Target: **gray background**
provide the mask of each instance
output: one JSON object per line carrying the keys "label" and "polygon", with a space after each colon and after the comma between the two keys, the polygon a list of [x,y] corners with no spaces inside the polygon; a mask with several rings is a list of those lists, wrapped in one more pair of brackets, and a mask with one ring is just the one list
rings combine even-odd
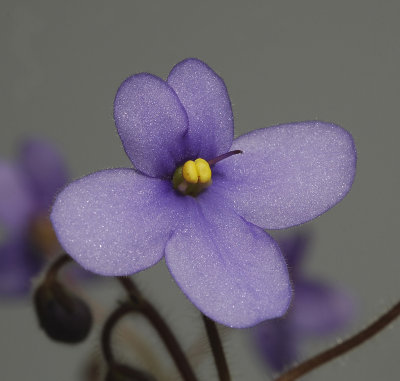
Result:
{"label": "gray background", "polygon": [[[1,156],[11,158],[20,138],[30,134],[41,134],[56,142],[67,158],[75,178],[99,169],[129,165],[115,130],[112,118],[113,99],[120,82],[130,74],[145,71],[165,77],[174,64],[187,57],[197,57],[205,61],[224,78],[232,100],[237,134],[278,123],[315,119],[338,123],[353,133],[358,151],[358,172],[352,191],[340,205],[308,225],[316,234],[307,270],[353,291],[358,305],[357,320],[347,332],[354,332],[376,317],[399,298],[399,280],[398,224],[400,184],[398,166],[400,81],[399,2],[391,1],[233,1],[20,1],[2,0],[0,16],[0,41],[1,61],[0,82]],[[48,380],[69,381],[77,379],[77,367],[91,350],[98,351],[96,330],[87,343],[75,348],[51,343],[37,330],[35,318],[27,301],[16,301],[0,305],[0,376],[8,380]],[[358,350],[308,376],[308,380],[393,380],[398,373],[398,358],[400,331],[397,323]],[[180,329],[180,336],[187,349],[202,331],[196,312],[180,293],[161,262],[157,267],[139,275],[142,287],[157,302],[172,325]],[[268,380],[261,365],[256,362],[243,331],[227,335],[228,356],[235,380]],[[90,286],[87,292],[102,305],[122,296],[110,280]],[[210,362],[205,361],[200,372],[204,380],[216,378]],[[311,353],[335,342],[335,338],[313,344],[304,354]],[[123,357],[129,359],[129,351]]]}

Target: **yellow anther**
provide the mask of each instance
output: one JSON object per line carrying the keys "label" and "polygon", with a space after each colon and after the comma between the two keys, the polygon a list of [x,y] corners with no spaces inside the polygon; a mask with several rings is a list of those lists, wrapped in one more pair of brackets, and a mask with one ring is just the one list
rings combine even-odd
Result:
{"label": "yellow anther", "polygon": [[195,159],[195,163],[198,175],[199,182],[203,184],[208,183],[211,179],[211,177],[212,173],[208,162],[201,158]]}
{"label": "yellow anther", "polygon": [[190,196],[195,197],[212,185],[212,172],[210,166],[213,166],[222,160],[229,158],[229,157],[243,152],[239,150],[234,150],[218,156],[208,161],[201,158],[198,158],[193,161],[191,159],[175,169],[172,178],[172,184],[174,189],[185,196]]}
{"label": "yellow anther", "polygon": [[199,178],[198,173],[195,162],[191,160],[188,161],[184,163],[182,170],[183,178],[189,183],[195,184],[198,183]]}
{"label": "yellow anther", "polygon": [[199,182],[202,184],[208,183],[211,179],[211,175],[212,175],[210,167],[208,162],[203,159],[199,158],[194,161],[190,160],[186,162],[183,166],[182,170],[182,174],[187,183],[196,184]]}

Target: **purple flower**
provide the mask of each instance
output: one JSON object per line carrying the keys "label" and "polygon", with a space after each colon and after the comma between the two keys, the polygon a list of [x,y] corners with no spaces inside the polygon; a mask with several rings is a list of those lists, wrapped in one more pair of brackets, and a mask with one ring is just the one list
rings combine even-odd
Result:
{"label": "purple flower", "polygon": [[[102,275],[129,275],[148,268],[164,257],[172,275],[184,293],[203,313],[222,324],[234,327],[252,326],[263,320],[280,316],[285,312],[290,302],[291,290],[286,264],[277,244],[263,229],[285,228],[305,222],[320,215],[341,200],[350,189],[355,172],[356,156],[352,136],[337,125],[321,122],[296,123],[257,130],[233,140],[233,117],[229,97],[223,80],[204,63],[196,59],[186,59],[173,68],[166,81],[147,73],[131,76],[122,83],[115,98],[114,115],[116,126],[126,152],[136,169],[114,169],[97,172],[72,183],[57,197],[51,216],[59,241],[67,252],[86,269]],[[238,149],[244,153],[231,156]]]}
{"label": "purple flower", "polygon": [[67,172],[64,162],[55,148],[46,142],[36,139],[31,139],[22,145],[18,161],[13,164],[0,159],[0,223],[5,232],[5,240],[0,247],[0,294],[5,295],[24,293],[29,290],[31,277],[36,275],[44,261],[44,254],[50,255],[59,247],[49,219],[50,207],[57,191],[61,189],[67,183]]}
{"label": "purple flower", "polygon": [[257,346],[265,362],[269,364],[272,370],[280,372],[286,367],[294,363],[298,358],[299,350],[303,341],[308,338],[332,334],[339,331],[350,321],[354,314],[354,309],[350,296],[341,290],[334,288],[323,282],[315,280],[310,280],[303,276],[301,265],[309,242],[309,236],[304,234],[295,234],[280,241],[280,246],[287,261],[294,290],[294,297],[289,311],[283,318],[270,320],[262,323],[255,327],[253,332]]}

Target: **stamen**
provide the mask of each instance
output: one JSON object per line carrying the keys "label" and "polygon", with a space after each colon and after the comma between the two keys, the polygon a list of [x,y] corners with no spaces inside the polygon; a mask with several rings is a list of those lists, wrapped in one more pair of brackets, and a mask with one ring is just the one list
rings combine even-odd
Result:
{"label": "stamen", "polygon": [[190,160],[185,163],[182,168],[182,174],[187,183],[194,184],[201,183],[199,184],[204,184],[208,183],[211,179],[212,173],[209,165],[207,161],[201,158],[199,158],[194,161]]}
{"label": "stamen", "polygon": [[210,166],[217,163],[222,160],[234,155],[242,153],[242,150],[234,150],[221,155],[209,161],[207,161],[201,158],[186,161],[183,165],[178,167],[173,174],[172,182],[174,189],[185,195],[189,195],[195,197],[202,192],[212,184],[212,171]]}
{"label": "stamen", "polygon": [[191,160],[188,160],[183,166],[182,171],[183,177],[188,183],[195,184],[198,182],[199,178],[195,162]]}
{"label": "stamen", "polygon": [[237,154],[241,154],[244,152],[240,150],[235,150],[223,154],[212,159],[208,161],[208,164],[211,166],[216,164],[216,163],[229,157]]}
{"label": "stamen", "polygon": [[196,170],[197,168],[199,182],[202,184],[206,184],[207,183],[211,180],[212,174],[209,164],[207,161],[201,158],[199,158],[195,160]]}

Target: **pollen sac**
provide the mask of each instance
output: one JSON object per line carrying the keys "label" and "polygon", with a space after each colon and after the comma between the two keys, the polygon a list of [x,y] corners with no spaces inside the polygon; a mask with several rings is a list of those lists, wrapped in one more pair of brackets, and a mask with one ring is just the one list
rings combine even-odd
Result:
{"label": "pollen sac", "polygon": [[183,177],[187,182],[191,184],[195,184],[198,183],[199,177],[195,162],[191,160],[188,160],[183,166],[182,171]]}
{"label": "pollen sac", "polygon": [[199,182],[203,184],[204,184],[208,183],[211,179],[212,173],[211,174],[211,169],[209,163],[203,159],[199,158],[195,160],[195,164],[198,176]]}
{"label": "pollen sac", "polygon": [[212,182],[211,180],[212,174],[210,166],[208,162],[201,158],[199,158],[194,161],[190,160],[185,162],[183,166],[177,168],[173,176],[173,180],[172,180],[174,188],[180,192],[185,195],[197,196],[201,192],[209,186],[210,186]]}
{"label": "pollen sac", "polygon": [[187,182],[191,184],[195,184],[199,183],[204,184],[208,183],[211,179],[211,170],[208,162],[201,158],[199,158],[194,161],[190,160],[185,163],[182,170],[183,177]]}

